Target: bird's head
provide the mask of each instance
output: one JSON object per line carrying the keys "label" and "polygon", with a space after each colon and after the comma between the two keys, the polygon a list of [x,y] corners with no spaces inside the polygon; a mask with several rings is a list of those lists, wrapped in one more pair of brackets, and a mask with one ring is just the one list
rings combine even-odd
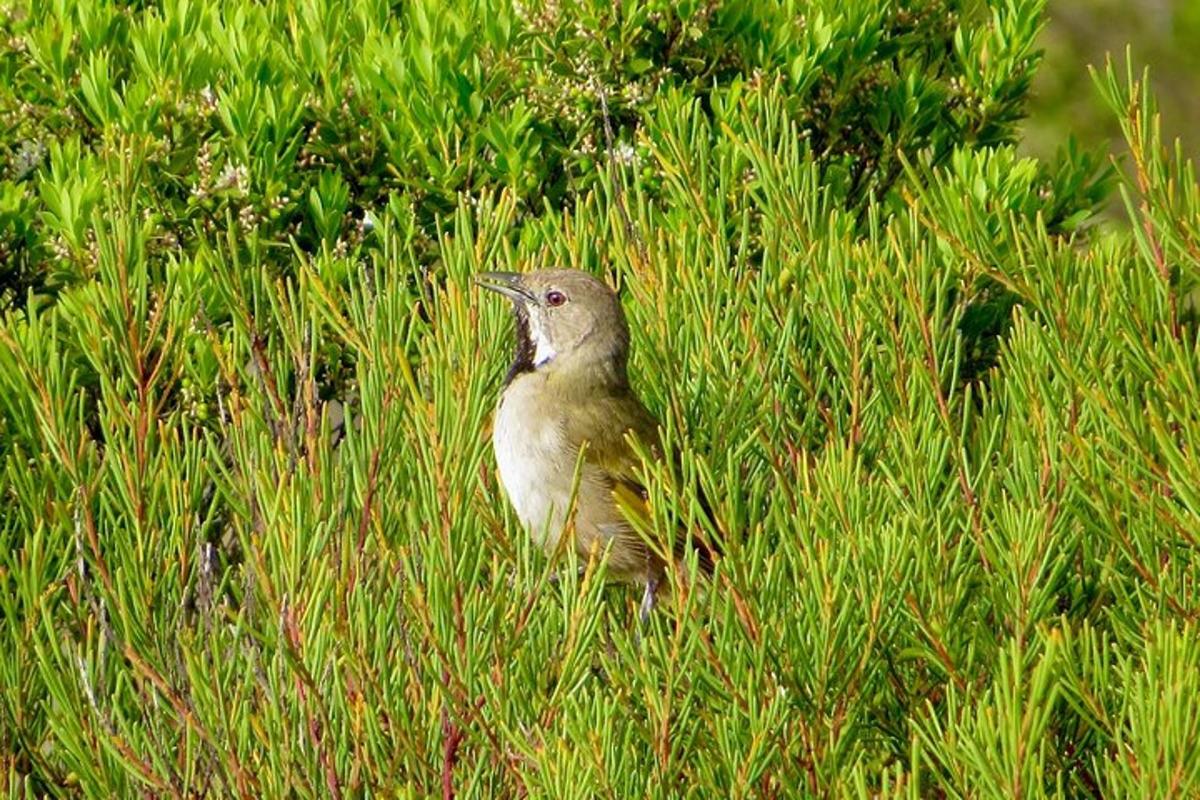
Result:
{"label": "bird's head", "polygon": [[516,322],[516,355],[507,380],[527,371],[582,375],[601,380],[625,381],[629,338],[628,328],[618,297],[605,283],[582,271],[562,269],[547,269],[526,273],[492,272],[478,274],[476,281],[481,287],[500,293],[512,300]]}

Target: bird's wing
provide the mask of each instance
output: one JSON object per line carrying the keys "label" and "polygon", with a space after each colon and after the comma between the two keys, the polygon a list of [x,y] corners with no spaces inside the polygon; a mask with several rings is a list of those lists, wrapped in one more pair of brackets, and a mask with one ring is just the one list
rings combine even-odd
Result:
{"label": "bird's wing", "polygon": [[[658,456],[662,450],[655,420],[639,401],[631,398],[631,404],[618,418],[631,420],[632,424],[622,431],[620,441],[603,442],[589,458],[610,481],[614,503],[628,517],[648,523],[651,516],[650,495],[639,474],[640,460],[630,439],[635,439]],[[690,549],[697,551],[699,567],[710,575],[714,567],[714,558],[720,552],[701,531],[695,531],[691,534],[681,525],[672,543],[674,558],[682,560]],[[715,529],[719,530],[709,504],[701,491],[699,498],[702,509]]]}

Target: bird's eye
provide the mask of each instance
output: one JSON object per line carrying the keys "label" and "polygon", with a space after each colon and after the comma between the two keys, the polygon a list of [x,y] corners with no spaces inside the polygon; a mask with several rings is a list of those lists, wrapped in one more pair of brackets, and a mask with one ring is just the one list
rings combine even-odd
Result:
{"label": "bird's eye", "polygon": [[563,305],[567,300],[566,295],[560,291],[552,290],[546,293],[546,301],[549,306],[556,307]]}

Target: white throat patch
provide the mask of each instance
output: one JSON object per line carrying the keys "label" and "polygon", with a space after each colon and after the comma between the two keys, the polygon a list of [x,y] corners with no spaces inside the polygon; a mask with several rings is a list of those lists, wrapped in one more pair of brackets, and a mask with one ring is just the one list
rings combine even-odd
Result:
{"label": "white throat patch", "polygon": [[555,358],[556,352],[548,335],[544,330],[537,315],[532,313],[529,317],[529,335],[534,345],[534,352],[533,363],[536,368]]}

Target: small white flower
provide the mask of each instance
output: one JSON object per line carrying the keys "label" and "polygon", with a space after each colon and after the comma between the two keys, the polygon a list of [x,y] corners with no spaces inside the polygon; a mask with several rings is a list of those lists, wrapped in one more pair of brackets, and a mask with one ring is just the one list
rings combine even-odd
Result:
{"label": "small white flower", "polygon": [[232,189],[244,194],[249,188],[249,175],[248,168],[243,164],[234,165],[230,164],[224,169],[218,179],[214,188],[218,190]]}
{"label": "small white flower", "polygon": [[217,110],[218,104],[218,99],[211,85],[206,85],[200,90],[201,107],[205,113],[213,113]]}
{"label": "small white flower", "polygon": [[630,165],[635,163],[636,159],[636,152],[634,147],[629,142],[621,142],[615,148],[613,154],[613,158],[619,163],[623,165]]}

